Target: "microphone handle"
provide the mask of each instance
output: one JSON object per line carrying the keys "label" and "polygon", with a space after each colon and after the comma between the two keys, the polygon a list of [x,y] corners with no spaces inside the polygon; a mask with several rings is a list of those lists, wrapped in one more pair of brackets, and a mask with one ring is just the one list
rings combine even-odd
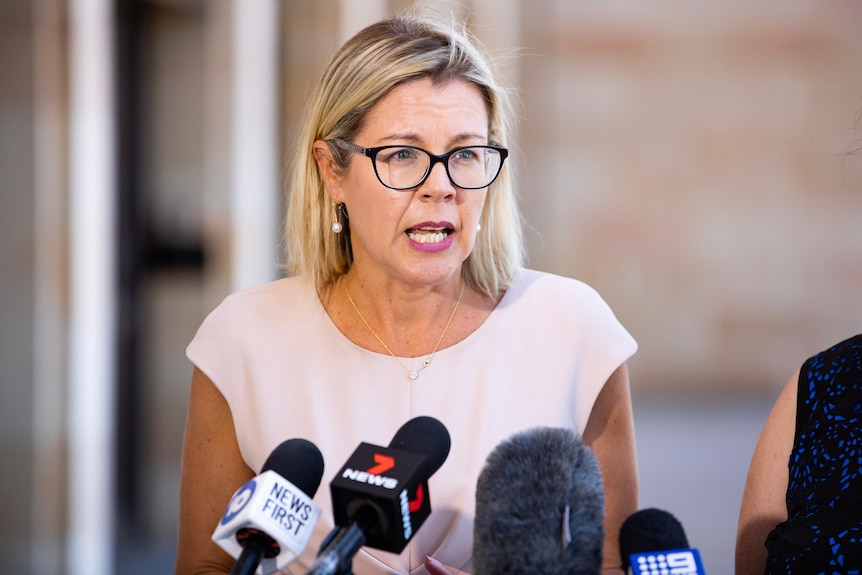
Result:
{"label": "microphone handle", "polygon": [[268,545],[265,537],[252,536],[246,540],[241,554],[230,571],[230,575],[253,575],[257,569]]}
{"label": "microphone handle", "polygon": [[305,575],[351,575],[353,558],[365,542],[365,536],[362,528],[354,521],[347,527],[338,527],[327,537],[324,547],[319,553],[317,558]]}

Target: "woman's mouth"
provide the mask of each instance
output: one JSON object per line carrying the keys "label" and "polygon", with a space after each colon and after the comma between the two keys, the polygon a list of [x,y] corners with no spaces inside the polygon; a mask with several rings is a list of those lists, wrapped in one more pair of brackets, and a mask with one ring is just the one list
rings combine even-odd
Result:
{"label": "woman's mouth", "polygon": [[450,228],[440,227],[434,227],[425,226],[417,228],[411,229],[406,232],[409,238],[416,243],[425,244],[429,244],[442,243],[454,231]]}

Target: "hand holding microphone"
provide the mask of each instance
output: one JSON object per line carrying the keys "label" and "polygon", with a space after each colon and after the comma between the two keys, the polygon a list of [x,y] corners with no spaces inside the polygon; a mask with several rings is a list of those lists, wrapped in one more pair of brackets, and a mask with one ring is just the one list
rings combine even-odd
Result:
{"label": "hand holding microphone", "polygon": [[304,439],[290,439],[277,446],[264,463],[261,474],[240,487],[233,496],[212,536],[213,540],[236,560],[230,575],[249,575],[256,572],[262,575],[276,573],[294,561],[304,551],[321,511],[312,500],[323,474],[323,458],[317,447]]}
{"label": "hand holding microphone", "polygon": [[318,557],[306,575],[337,575],[350,573],[353,557],[363,545],[396,553],[400,553],[431,512],[427,481],[447,458],[450,447],[450,436],[442,423],[431,417],[422,416],[410,420],[400,428],[387,448],[361,443],[330,485],[336,526],[322,543]]}

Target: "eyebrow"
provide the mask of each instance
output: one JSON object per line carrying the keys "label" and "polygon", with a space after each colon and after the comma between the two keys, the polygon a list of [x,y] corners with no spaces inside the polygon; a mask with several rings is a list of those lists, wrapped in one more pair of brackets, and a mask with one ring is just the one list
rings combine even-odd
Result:
{"label": "eyebrow", "polygon": [[[414,145],[422,144],[422,139],[417,134],[407,133],[405,134],[392,134],[381,139],[381,142],[407,141]],[[483,135],[472,133],[464,133],[450,139],[449,142],[456,147],[472,140],[488,141],[487,135]]]}

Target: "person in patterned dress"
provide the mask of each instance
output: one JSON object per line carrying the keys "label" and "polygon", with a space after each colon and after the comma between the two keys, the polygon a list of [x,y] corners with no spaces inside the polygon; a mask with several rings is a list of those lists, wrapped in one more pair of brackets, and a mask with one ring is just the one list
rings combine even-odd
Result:
{"label": "person in patterned dress", "polygon": [[797,575],[862,573],[862,333],[843,341],[809,358],[789,381],[773,407],[760,436],[750,466],[740,511],[736,549],[736,575]]}

